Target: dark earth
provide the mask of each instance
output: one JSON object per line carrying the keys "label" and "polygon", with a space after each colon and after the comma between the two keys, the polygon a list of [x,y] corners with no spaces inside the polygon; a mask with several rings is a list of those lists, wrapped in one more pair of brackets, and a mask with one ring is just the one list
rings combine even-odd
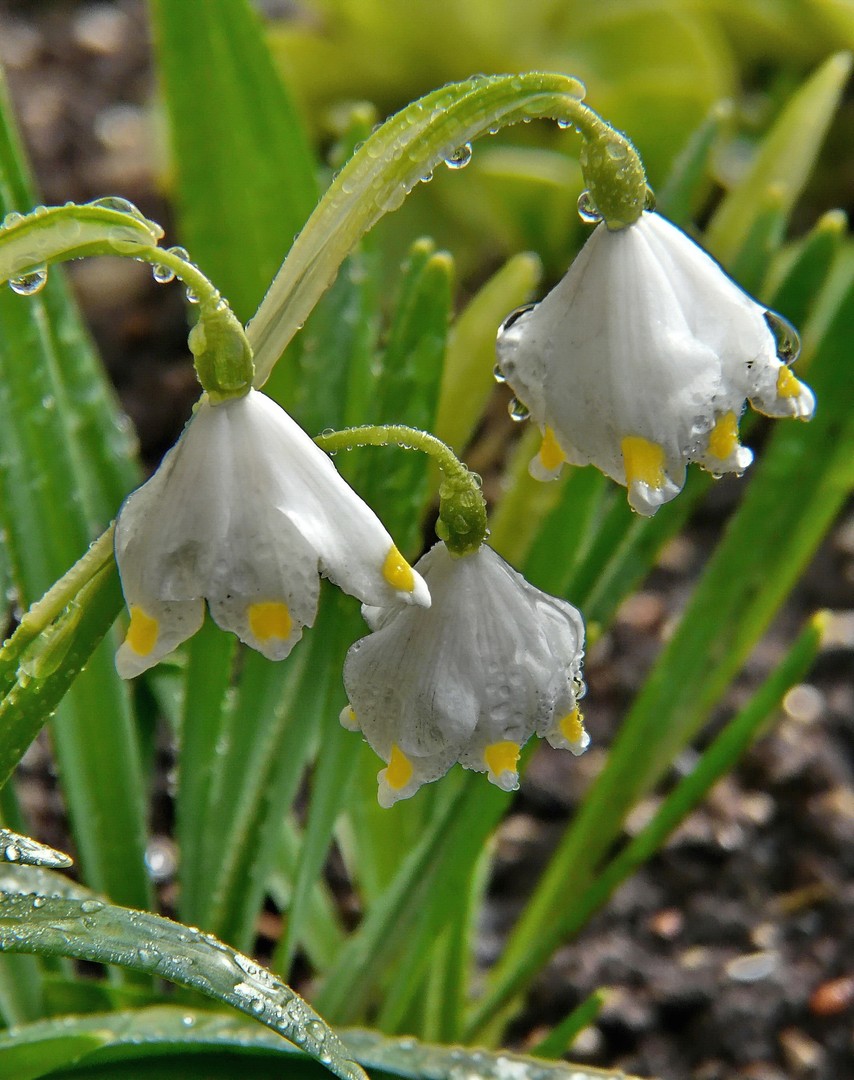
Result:
{"label": "dark earth", "polygon": [[[597,1022],[580,1033],[568,1058],[666,1080],[843,1080],[854,1077],[854,921],[854,793],[851,786],[854,743],[854,515],[849,508],[720,708],[719,721],[731,715],[775,664],[806,618],[819,607],[835,611],[831,636],[808,682],[790,691],[772,728],[672,838],[664,851],[617,893],[577,941],[563,947],[540,976],[509,1035],[514,1048],[524,1050],[598,987],[612,988]],[[151,108],[153,82],[144,4],[132,0],[110,3],[0,1],[0,52],[44,203],[51,204],[118,193],[165,226],[169,242],[178,242],[163,185],[163,133]],[[623,607],[614,627],[593,649],[585,668],[591,690],[585,715],[595,743],[585,756],[568,764],[560,754],[538,753],[500,834],[491,888],[477,945],[480,964],[491,963],[566,822],[602,764],[608,743],[715,542],[736,490],[723,482],[684,536],[670,545],[647,583]],[[72,267],[72,280],[119,396],[138,431],[142,458],[151,467],[175,439],[198,392],[186,350],[186,329],[180,289],[156,286],[147,269],[125,260],[93,261]],[[48,783],[47,747],[40,743],[27,757],[19,779],[20,796],[44,840],[62,840],[61,809]],[[155,804],[152,868],[166,885],[175,865],[169,840],[166,780]],[[653,797],[634,811],[629,829],[640,828],[657,804]],[[673,762],[675,775],[691,768],[695,750]],[[502,435],[503,401],[496,405],[494,427]]]}

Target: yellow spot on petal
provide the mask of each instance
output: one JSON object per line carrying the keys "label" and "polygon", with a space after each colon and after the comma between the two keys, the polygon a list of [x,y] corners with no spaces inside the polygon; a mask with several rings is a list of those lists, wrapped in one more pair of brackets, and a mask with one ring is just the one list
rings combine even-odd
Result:
{"label": "yellow spot on petal", "polygon": [[778,374],[776,385],[776,390],[779,397],[786,398],[792,398],[800,396],[802,385],[798,379],[794,376],[788,367],[782,366]]}
{"label": "yellow spot on petal", "polygon": [[643,483],[654,489],[664,488],[665,480],[664,472],[665,458],[664,449],[659,445],[639,436],[627,436],[620,442],[625,469],[627,487],[636,482]]}
{"label": "yellow spot on petal", "polygon": [[738,421],[734,412],[730,411],[720,416],[716,422],[708,438],[708,451],[710,455],[720,460],[727,460],[738,447]]}
{"label": "yellow spot on petal", "polygon": [[544,469],[552,473],[561,466],[565,460],[565,456],[558,443],[553,428],[546,426],[542,442],[539,451],[539,459]]}
{"label": "yellow spot on petal", "polygon": [[385,780],[389,787],[396,791],[405,787],[413,776],[413,768],[411,763],[404,753],[400,750],[397,744],[393,744],[389,761],[385,773]]}
{"label": "yellow spot on petal", "polygon": [[289,637],[292,629],[292,620],[287,606],[281,602],[259,602],[249,605],[248,614],[249,625],[253,634],[260,642],[265,643],[274,638],[285,640]]}
{"label": "yellow spot on petal", "polygon": [[396,591],[413,592],[415,585],[415,576],[411,567],[402,556],[396,547],[392,545],[383,565],[383,577]]}
{"label": "yellow spot on petal", "polygon": [[486,746],[483,753],[484,760],[491,774],[497,777],[504,772],[515,772],[520,754],[520,745],[512,741],[501,741]]}
{"label": "yellow spot on petal", "polygon": [[140,656],[148,656],[156,646],[159,630],[159,624],[157,619],[148,615],[139,606],[130,606],[130,623],[126,637],[125,642],[133,652]]}
{"label": "yellow spot on petal", "polygon": [[559,723],[559,728],[561,733],[569,742],[574,744],[579,742],[584,738],[585,732],[583,721],[583,716],[577,706],[573,711],[563,717]]}

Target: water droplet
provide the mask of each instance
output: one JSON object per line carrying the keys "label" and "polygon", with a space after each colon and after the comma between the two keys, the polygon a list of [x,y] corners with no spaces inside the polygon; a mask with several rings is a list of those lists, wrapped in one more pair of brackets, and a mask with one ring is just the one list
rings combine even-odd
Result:
{"label": "water droplet", "polygon": [[791,323],[776,312],[768,310],[764,312],[764,318],[775,340],[777,357],[785,364],[790,365],[796,360],[800,352],[801,345],[798,333]]}
{"label": "water droplet", "polygon": [[4,848],[4,857],[6,861],[13,862],[19,861],[21,857],[21,852],[17,845],[9,844]]}
{"label": "water droplet", "polygon": [[326,1031],[323,1023],[315,1019],[311,1019],[305,1025],[306,1033],[318,1043],[324,1043],[326,1036]]}
{"label": "water droplet", "polygon": [[95,207],[111,210],[131,215],[139,219],[143,219],[143,215],[133,203],[123,197],[113,196],[107,196],[92,201],[89,205]]}
{"label": "water droplet", "polygon": [[573,125],[573,121],[571,119],[563,118],[559,118],[556,122],[558,127],[562,130],[570,129]]}
{"label": "water droplet", "polygon": [[48,274],[47,267],[43,266],[9,280],[8,285],[17,295],[30,296],[40,292],[45,285]]}
{"label": "water droplet", "polygon": [[159,284],[167,284],[171,282],[175,279],[175,271],[168,266],[160,264],[157,264],[152,267],[152,275],[155,281]]}
{"label": "water droplet", "polygon": [[191,1015],[187,1014],[183,1016],[181,1021],[183,1026],[188,1028],[194,1026],[196,1022],[196,1018]]}
{"label": "water droplet", "polygon": [[87,914],[91,914],[100,911],[104,906],[103,902],[96,900],[86,900],[81,903],[81,911]]}
{"label": "water droplet", "polygon": [[512,421],[520,423],[528,419],[530,411],[526,405],[514,396],[511,400],[508,406],[508,413]]}
{"label": "water droplet", "polygon": [[493,369],[493,374],[494,378],[497,383],[502,384],[506,382],[506,377],[503,372],[500,365],[496,363]]}
{"label": "water droplet", "polygon": [[602,216],[595,205],[589,191],[584,190],[580,195],[577,204],[578,213],[582,221],[589,223],[598,223],[602,221]]}
{"label": "water droplet", "polygon": [[41,401],[42,408],[49,412],[54,409],[56,405],[56,398],[52,395],[45,395]]}
{"label": "water droplet", "polygon": [[183,247],[177,245],[167,249],[168,253],[186,262],[190,261],[189,251]]}
{"label": "water droplet", "polygon": [[2,224],[2,228],[8,228],[16,224],[23,219],[24,215],[16,211],[11,211],[5,215]]}
{"label": "water droplet", "polygon": [[456,170],[463,168],[469,163],[472,157],[472,145],[468,142],[459,147],[443,160],[448,168]]}
{"label": "water droplet", "polygon": [[200,299],[196,292],[192,288],[188,286],[185,290],[185,294],[187,302],[194,305],[199,303]]}
{"label": "water droplet", "polygon": [[537,305],[532,303],[518,307],[508,314],[501,324],[499,330],[499,337],[510,328],[525,315],[533,310]]}
{"label": "water droplet", "polygon": [[645,189],[644,202],[644,210],[651,212],[655,210],[656,206],[656,197],[652,188],[647,185]]}
{"label": "water droplet", "polygon": [[46,902],[46,897],[41,896],[37,896],[33,898],[32,904],[33,908],[38,909],[44,906]]}
{"label": "water droplet", "polygon": [[433,178],[433,171],[431,170],[419,178],[422,183],[429,183]]}

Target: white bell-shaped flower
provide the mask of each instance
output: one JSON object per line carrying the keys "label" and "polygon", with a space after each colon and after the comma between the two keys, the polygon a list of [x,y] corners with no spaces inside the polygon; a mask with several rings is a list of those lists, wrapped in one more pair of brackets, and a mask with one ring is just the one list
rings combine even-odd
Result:
{"label": "white bell-shaped flower", "polygon": [[629,502],[636,511],[647,516],[682,490],[687,462],[694,461],[714,474],[741,473],[752,460],[752,452],[738,444],[738,423],[747,400],[766,416],[811,418],[814,408],[814,395],[786,366],[797,357],[797,336],[787,323],[750,298],[723,271],[717,263],[680,230],[655,213],[645,212],[636,223],[616,231],[599,224],[561,282],[538,304],[509,316],[498,333],[498,370],[542,430],[544,439],[530,472],[539,479],[555,478],[565,460],[580,465],[591,463],[628,489]]}
{"label": "white bell-shaped flower", "polygon": [[581,673],[585,627],[576,608],[533,587],[485,544],[474,553],[455,558],[440,541],[415,565],[430,586],[431,609],[362,609],[373,633],[352,645],[344,665],[344,681],[350,702],[340,717],[345,727],[361,731],[369,744],[388,765],[379,774],[379,802],[386,807],[413,794],[424,783],[440,778],[456,761],[471,770],[487,773],[489,781],[508,791],[518,787],[517,763],[521,747],[533,733],[546,738],[551,744],[580,754],[589,743],[577,704],[584,691]]}
{"label": "white bell-shaped flower", "polygon": [[384,527],[363,500],[341,478],[329,458],[277,404],[254,389],[245,396],[214,406],[204,396],[181,436],[152,478],[126,500],[117,519],[115,543],[116,557],[131,618],[127,636],[115,657],[119,674],[128,679],[152,666],[202,626],[205,599],[216,623],[271,659],[283,659],[316,616],[320,573],[367,604],[392,605],[401,602],[429,606],[430,596],[422,579],[400,555]]}

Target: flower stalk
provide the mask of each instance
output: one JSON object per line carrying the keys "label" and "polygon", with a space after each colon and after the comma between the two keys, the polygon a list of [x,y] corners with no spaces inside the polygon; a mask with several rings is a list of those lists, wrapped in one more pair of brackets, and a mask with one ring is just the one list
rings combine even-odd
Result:
{"label": "flower stalk", "polygon": [[162,249],[157,245],[164,232],[159,225],[147,219],[127,200],[110,197],[82,205],[70,203],[60,207],[39,207],[28,215],[8,214],[0,231],[0,283],[9,282],[13,289],[27,296],[40,290],[47,278],[48,264],[97,255],[127,256],[152,265],[157,280],[165,283],[177,277],[186,286],[188,299],[198,306],[199,318],[188,339],[199,381],[215,405],[249,391],[254,373],[251,349],[243,328],[218,290],[181,248]]}
{"label": "flower stalk", "polygon": [[446,444],[427,432],[404,425],[366,425],[318,435],[314,441],[328,453],[368,446],[384,446],[393,445],[426,453],[435,460],[441,473],[439,519],[436,525],[436,533],[454,555],[460,556],[474,553],[488,536],[486,504],[481,490],[480,478],[466,467]]}

